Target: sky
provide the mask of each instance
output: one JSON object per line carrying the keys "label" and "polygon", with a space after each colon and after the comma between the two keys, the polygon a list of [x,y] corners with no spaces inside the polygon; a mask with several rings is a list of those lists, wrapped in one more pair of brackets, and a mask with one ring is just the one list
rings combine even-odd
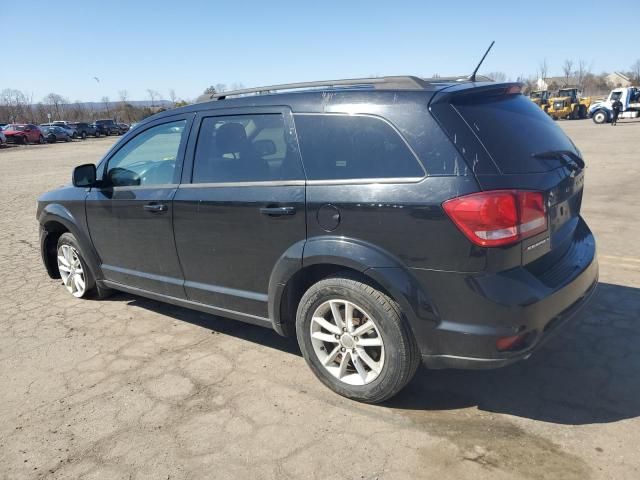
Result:
{"label": "sky", "polygon": [[[131,100],[148,100],[147,88],[158,91],[163,99],[169,98],[169,89],[174,89],[178,98],[193,100],[209,85],[242,83],[246,87],[314,80],[409,74],[421,76],[469,74],[493,39],[497,42],[480,72],[504,71],[511,78],[534,75],[543,59],[547,60],[550,75],[562,75],[562,64],[566,58],[584,59],[594,72],[628,70],[640,54],[622,34],[612,39],[611,32],[591,29],[607,14],[603,3],[590,0],[537,1],[524,7],[518,1],[365,1],[230,1],[170,0],[48,1],[30,0],[28,8],[0,8],[0,34],[3,41],[3,60],[0,64],[0,90],[11,87],[25,92],[37,102],[52,91],[74,101],[99,101],[106,96],[115,101],[123,89]],[[571,23],[553,19],[556,11]]]}

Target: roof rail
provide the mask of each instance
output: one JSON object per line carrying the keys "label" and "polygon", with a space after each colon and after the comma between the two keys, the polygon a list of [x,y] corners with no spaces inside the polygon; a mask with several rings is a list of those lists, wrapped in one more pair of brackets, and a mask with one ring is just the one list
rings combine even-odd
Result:
{"label": "roof rail", "polygon": [[390,76],[388,77],[364,78],[320,81],[293,83],[242,89],[230,91],[218,92],[209,95],[203,96],[205,101],[210,99],[221,100],[229,96],[251,94],[272,93],[277,91],[303,89],[321,87],[350,86],[371,86],[376,89],[395,89],[420,90],[425,88],[426,82],[419,78],[414,76]]}

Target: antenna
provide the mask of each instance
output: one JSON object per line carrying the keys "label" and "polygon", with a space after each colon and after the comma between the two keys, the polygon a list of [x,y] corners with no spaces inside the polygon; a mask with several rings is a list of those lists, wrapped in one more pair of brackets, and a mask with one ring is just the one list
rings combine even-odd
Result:
{"label": "antenna", "polygon": [[495,43],[495,41],[492,41],[482,58],[473,72],[469,77],[470,82],[475,82],[476,80],[476,75],[480,67],[484,61],[489,52]]}

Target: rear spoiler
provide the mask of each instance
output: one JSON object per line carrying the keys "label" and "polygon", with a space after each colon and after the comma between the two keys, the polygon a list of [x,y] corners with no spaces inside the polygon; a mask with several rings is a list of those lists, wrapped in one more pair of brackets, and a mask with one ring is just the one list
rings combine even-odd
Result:
{"label": "rear spoiler", "polygon": [[523,84],[518,82],[506,82],[502,83],[488,82],[480,83],[466,83],[448,86],[438,91],[431,99],[430,104],[445,103],[449,103],[479,96],[484,97],[522,94]]}

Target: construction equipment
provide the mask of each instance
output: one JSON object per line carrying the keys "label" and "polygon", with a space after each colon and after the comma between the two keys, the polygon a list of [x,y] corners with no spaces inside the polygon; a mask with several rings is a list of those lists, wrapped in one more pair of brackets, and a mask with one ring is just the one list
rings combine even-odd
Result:
{"label": "construction equipment", "polygon": [[604,101],[594,103],[589,109],[588,113],[596,124],[610,123],[613,116],[613,102],[618,100],[622,103],[622,108],[619,114],[618,118],[636,118],[640,116],[640,87],[623,87],[613,89]]}
{"label": "construction equipment", "polygon": [[559,90],[556,96],[549,99],[549,106],[547,113],[555,120],[560,118],[573,119],[582,119],[587,118],[589,108],[592,102],[591,97],[582,97],[581,93],[577,87],[564,87]]}
{"label": "construction equipment", "polygon": [[536,91],[532,91],[529,95],[530,99],[544,111],[547,112],[549,105],[549,100],[551,96],[551,91],[547,90],[538,90]]}

